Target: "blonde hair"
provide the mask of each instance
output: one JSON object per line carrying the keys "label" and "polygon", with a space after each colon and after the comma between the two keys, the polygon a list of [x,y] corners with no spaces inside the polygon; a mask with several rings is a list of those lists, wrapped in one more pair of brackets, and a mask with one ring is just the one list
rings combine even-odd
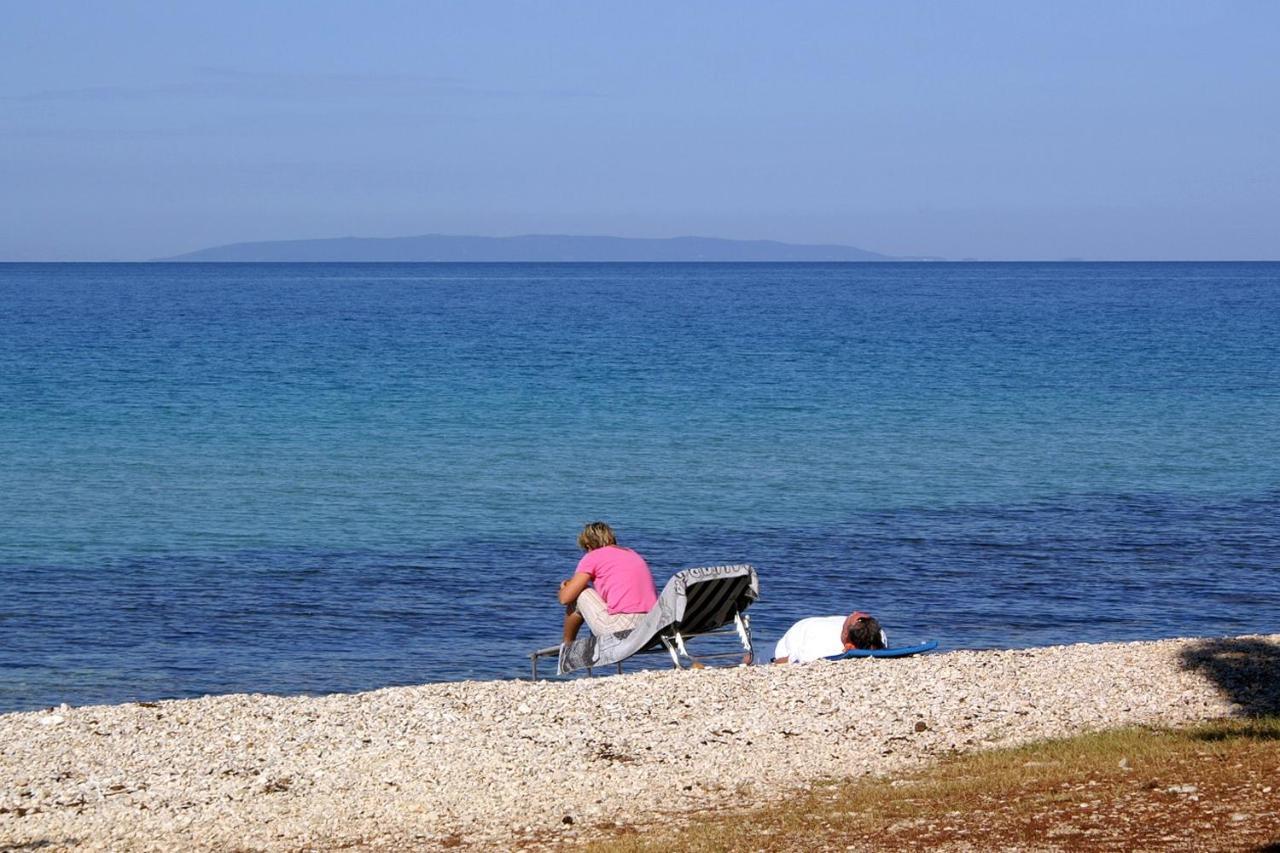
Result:
{"label": "blonde hair", "polygon": [[617,542],[614,532],[609,525],[601,521],[595,521],[585,525],[577,540],[579,547],[586,551],[589,551],[608,546],[616,546]]}

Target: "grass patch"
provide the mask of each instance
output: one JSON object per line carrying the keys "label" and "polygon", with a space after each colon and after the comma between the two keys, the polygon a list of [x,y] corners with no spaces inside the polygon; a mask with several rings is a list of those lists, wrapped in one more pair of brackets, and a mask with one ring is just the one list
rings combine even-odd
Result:
{"label": "grass patch", "polygon": [[701,813],[684,825],[651,827],[602,839],[587,848],[598,853],[637,853],[660,850],[722,851],[733,850],[881,849],[936,847],[1115,849],[1179,848],[1193,843],[1200,849],[1265,849],[1280,842],[1280,717],[1224,721],[1177,730],[1130,728],[954,757],[905,777],[822,783],[787,801],[746,810]]}

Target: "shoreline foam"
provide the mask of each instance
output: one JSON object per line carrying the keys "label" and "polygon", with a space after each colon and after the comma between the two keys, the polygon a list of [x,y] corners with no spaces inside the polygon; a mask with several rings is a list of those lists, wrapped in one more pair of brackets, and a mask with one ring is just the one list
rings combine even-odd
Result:
{"label": "shoreline foam", "polygon": [[895,772],[950,753],[1134,724],[1174,725],[1278,707],[1280,635],[935,654],[900,660],[857,660],[794,666],[647,672],[564,682],[455,682],[317,697],[281,697],[255,694],[0,714],[0,845],[127,849],[244,847],[274,850],[313,846],[407,847],[462,841],[504,848],[522,839],[551,841],[609,823],[644,823],[701,807],[747,805],[820,779]]}

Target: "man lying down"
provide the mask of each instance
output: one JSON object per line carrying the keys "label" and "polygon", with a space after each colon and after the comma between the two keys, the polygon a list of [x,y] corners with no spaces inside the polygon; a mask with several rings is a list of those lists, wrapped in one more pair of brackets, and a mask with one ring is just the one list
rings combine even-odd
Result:
{"label": "man lying down", "polygon": [[887,638],[878,621],[868,613],[856,611],[847,616],[812,617],[796,621],[776,644],[773,663],[803,663],[840,654],[852,649],[883,649],[887,647]]}

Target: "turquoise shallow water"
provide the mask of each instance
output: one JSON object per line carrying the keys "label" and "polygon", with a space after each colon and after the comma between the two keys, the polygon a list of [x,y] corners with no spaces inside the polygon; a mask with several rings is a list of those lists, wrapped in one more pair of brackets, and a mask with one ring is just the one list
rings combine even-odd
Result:
{"label": "turquoise shallow water", "polygon": [[760,567],[764,598],[755,612],[758,635],[767,643],[799,616],[873,608],[897,640],[936,637],[956,648],[1280,629],[1280,264],[418,265],[0,265],[0,709],[234,690],[327,691],[450,678],[520,676],[523,650],[556,639],[555,583],[577,559],[572,538],[583,521],[606,518],[665,575],[689,565],[746,560]]}

